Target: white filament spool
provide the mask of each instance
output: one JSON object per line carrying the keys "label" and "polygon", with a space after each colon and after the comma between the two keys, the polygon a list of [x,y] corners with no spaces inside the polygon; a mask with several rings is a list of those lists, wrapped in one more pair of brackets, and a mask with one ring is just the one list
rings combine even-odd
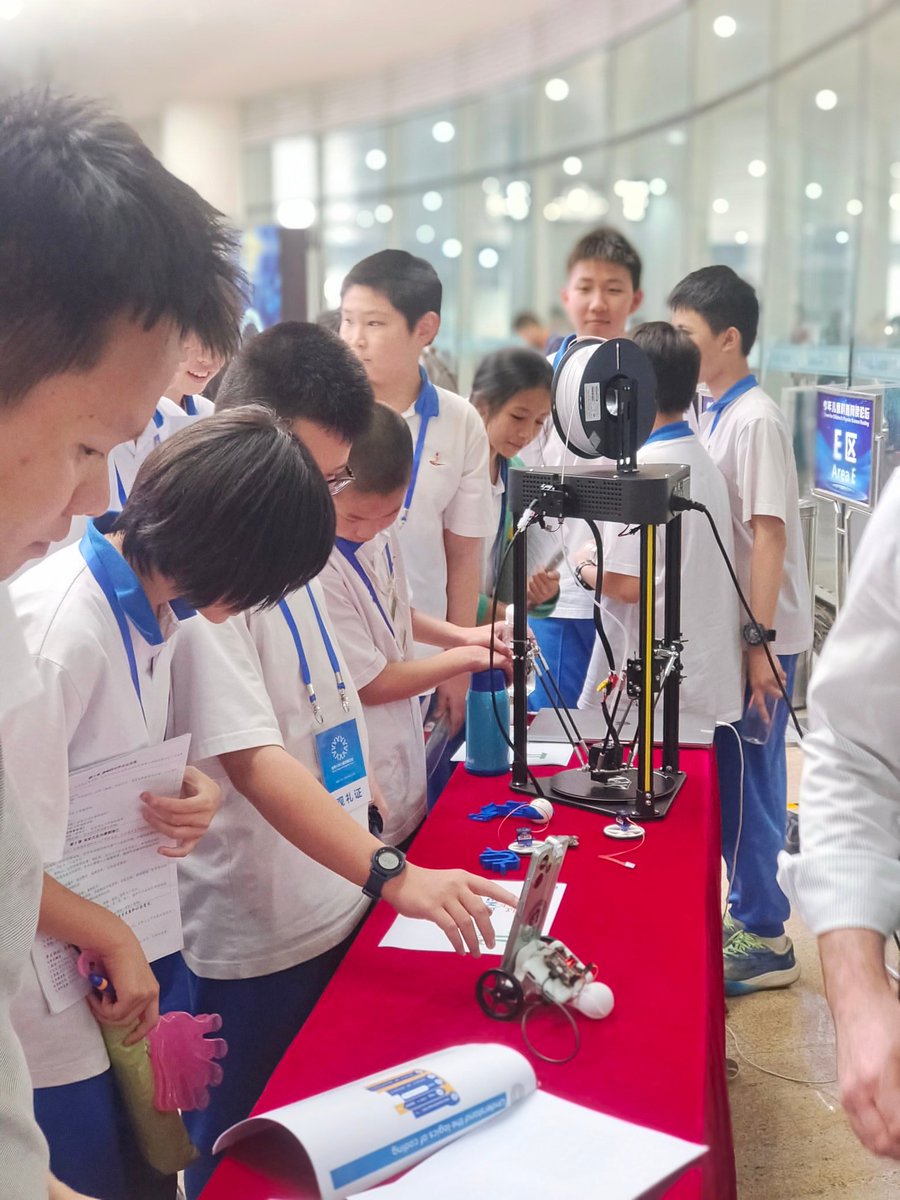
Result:
{"label": "white filament spool", "polygon": [[[579,406],[579,400],[582,378],[588,362],[605,339],[589,338],[574,343],[559,365],[553,379],[553,403],[557,430],[565,444],[571,451],[583,457],[592,459],[597,457],[597,451],[586,434]],[[593,414],[592,405],[602,403],[600,388],[595,385],[587,385],[596,387],[596,397],[592,391],[585,398],[587,419],[600,420],[599,412]]]}

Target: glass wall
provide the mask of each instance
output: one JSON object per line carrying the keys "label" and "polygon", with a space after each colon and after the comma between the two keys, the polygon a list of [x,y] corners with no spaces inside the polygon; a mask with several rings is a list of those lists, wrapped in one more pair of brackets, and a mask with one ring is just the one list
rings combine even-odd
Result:
{"label": "glass wall", "polygon": [[[892,444],[900,445],[900,143],[899,0],[698,0],[622,42],[588,51],[546,74],[399,119],[320,132],[313,157],[301,138],[247,148],[245,170],[249,223],[272,221],[286,196],[315,203],[313,278],[320,282],[320,308],[336,306],[343,275],[358,259],[382,247],[399,246],[432,260],[445,284],[445,307],[438,347],[457,367],[464,391],[481,354],[511,340],[511,318],[522,308],[534,309],[556,331],[567,329],[559,298],[567,253],[579,236],[603,220],[618,226],[633,241],[645,260],[645,298],[638,320],[666,316],[666,294],[685,272],[711,262],[727,263],[755,283],[764,314],[754,362],[770,392],[807,387],[787,394],[803,485],[808,487],[812,452],[809,398],[817,382],[886,383]],[[821,509],[819,586],[831,591],[830,510]],[[290,181],[292,154],[303,180]]]}

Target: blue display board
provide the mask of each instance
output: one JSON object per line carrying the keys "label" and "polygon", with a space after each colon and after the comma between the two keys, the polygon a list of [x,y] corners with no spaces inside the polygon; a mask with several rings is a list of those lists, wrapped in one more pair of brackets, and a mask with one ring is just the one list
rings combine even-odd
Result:
{"label": "blue display board", "polygon": [[814,484],[813,490],[816,494],[865,511],[871,511],[877,499],[877,460],[878,440],[882,433],[882,396],[834,388],[818,389],[816,409],[816,442]]}

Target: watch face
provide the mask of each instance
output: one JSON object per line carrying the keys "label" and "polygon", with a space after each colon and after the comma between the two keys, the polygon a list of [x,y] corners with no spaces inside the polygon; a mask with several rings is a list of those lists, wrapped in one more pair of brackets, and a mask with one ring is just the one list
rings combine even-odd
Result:
{"label": "watch face", "polygon": [[376,858],[378,867],[382,870],[388,872],[392,872],[397,870],[403,865],[403,857],[398,851],[391,847],[384,847],[376,852]]}

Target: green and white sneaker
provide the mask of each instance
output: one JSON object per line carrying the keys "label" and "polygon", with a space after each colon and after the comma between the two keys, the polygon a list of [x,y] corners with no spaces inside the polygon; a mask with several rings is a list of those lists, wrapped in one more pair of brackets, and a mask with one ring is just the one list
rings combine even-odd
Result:
{"label": "green and white sneaker", "polygon": [[743,923],[733,916],[729,908],[723,920],[722,932],[723,948],[727,945],[736,934],[744,928]]}
{"label": "green and white sneaker", "polygon": [[785,952],[778,953],[759,937],[741,928],[724,946],[723,953],[726,996],[737,996],[760,990],[785,988],[799,979],[800,969],[796,962],[792,943],[788,938]]}

